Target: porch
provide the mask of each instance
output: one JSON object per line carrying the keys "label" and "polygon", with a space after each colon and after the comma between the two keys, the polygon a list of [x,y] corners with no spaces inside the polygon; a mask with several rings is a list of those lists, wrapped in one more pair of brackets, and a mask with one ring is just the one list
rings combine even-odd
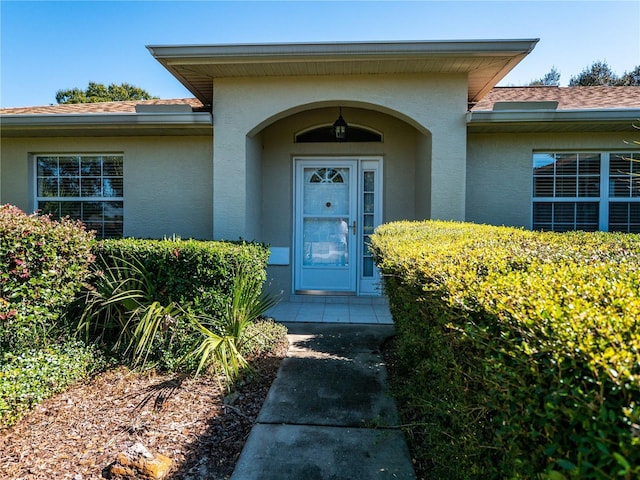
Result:
{"label": "porch", "polygon": [[286,301],[282,301],[268,311],[267,315],[279,322],[297,322],[371,324],[393,324],[386,297],[328,296],[302,295],[293,295]]}

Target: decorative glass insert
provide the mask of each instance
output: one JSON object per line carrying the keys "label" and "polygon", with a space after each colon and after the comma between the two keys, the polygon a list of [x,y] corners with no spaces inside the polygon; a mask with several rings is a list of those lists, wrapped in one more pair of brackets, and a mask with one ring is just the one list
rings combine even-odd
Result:
{"label": "decorative glass insert", "polygon": [[37,184],[37,207],[44,214],[49,214],[56,218],[68,217],[82,221],[89,230],[95,230],[97,238],[112,238],[123,237],[123,155],[60,155],[58,156],[36,156]]}
{"label": "decorative glass insert", "polygon": [[310,173],[308,181],[310,183],[344,183],[344,179],[343,174],[341,169],[327,168],[320,168],[312,171]]}
{"label": "decorative glass insert", "polygon": [[303,266],[334,266],[345,267],[349,266],[348,249],[349,228],[348,222],[351,217],[349,174],[350,168],[304,168],[303,215],[303,233],[304,251]]}
{"label": "decorative glass insert", "polygon": [[375,190],[375,171],[365,171],[362,172],[362,182],[363,188],[362,192],[363,198],[363,210],[362,219],[363,223],[362,232],[362,262],[363,260],[362,275],[365,278],[370,278],[374,276],[374,262],[369,248],[370,242],[370,235],[374,232],[375,208],[375,196],[377,192]]}

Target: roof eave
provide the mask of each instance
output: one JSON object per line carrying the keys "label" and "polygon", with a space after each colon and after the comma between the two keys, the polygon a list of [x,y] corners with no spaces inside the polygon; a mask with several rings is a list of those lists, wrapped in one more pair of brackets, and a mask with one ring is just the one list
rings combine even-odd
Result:
{"label": "roof eave", "polygon": [[57,132],[63,135],[89,131],[93,133],[108,134],[118,131],[120,135],[124,132],[131,135],[170,131],[174,134],[181,134],[185,135],[211,133],[213,123],[211,114],[206,112],[194,112],[192,113],[101,113],[79,114],[3,114],[0,118],[0,131],[3,136],[13,136],[45,134],[50,135]]}
{"label": "roof eave", "polygon": [[572,128],[584,131],[634,131],[634,125],[640,124],[640,109],[631,108],[625,109],[571,110],[538,110],[534,111],[516,110],[488,111],[475,111],[468,113],[467,121],[468,131],[472,133],[481,132],[485,133],[494,132],[525,131],[565,131]]}
{"label": "roof eave", "polygon": [[[204,104],[211,104],[213,95],[212,86],[200,88],[197,84],[207,78],[202,72],[190,71],[189,66],[206,65],[228,68],[237,65],[282,65],[295,62],[303,62],[311,64],[315,62],[352,62],[373,60],[381,62],[401,59],[407,61],[427,58],[456,57],[506,56],[510,58],[508,62],[496,68],[489,80],[479,87],[469,91],[468,101],[477,102],[523,59],[532,51],[539,39],[517,39],[515,40],[472,40],[404,42],[298,43],[263,44],[201,45],[150,45],[146,47],[158,61]],[[474,71],[468,71],[466,75],[473,75]],[[258,71],[254,76],[262,76]]]}
{"label": "roof eave", "polygon": [[366,56],[387,57],[422,55],[479,55],[513,53],[530,53],[540,39],[516,39],[514,40],[470,40],[402,42],[347,42],[235,44],[201,45],[148,45],[147,48],[156,59],[173,60],[193,59],[197,61],[224,62],[244,63],[248,61],[262,61],[269,59],[305,58],[312,57],[325,59]]}

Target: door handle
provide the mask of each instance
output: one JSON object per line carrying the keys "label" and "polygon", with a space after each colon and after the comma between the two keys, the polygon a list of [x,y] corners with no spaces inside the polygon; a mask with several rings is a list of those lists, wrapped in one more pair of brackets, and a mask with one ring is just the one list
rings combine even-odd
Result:
{"label": "door handle", "polygon": [[356,222],[354,219],[352,223],[353,235],[356,235]]}

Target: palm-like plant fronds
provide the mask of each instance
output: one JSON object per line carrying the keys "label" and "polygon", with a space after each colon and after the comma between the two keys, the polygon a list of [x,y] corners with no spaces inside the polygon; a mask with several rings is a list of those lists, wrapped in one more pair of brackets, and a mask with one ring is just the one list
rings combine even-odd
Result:
{"label": "palm-like plant fronds", "polygon": [[245,338],[246,327],[249,325],[277,303],[276,298],[263,292],[262,284],[259,279],[239,270],[234,279],[231,298],[220,321],[215,321],[209,317],[191,318],[192,323],[203,335],[203,340],[191,354],[199,359],[197,374],[208,364],[221,370],[229,385],[238,375],[241,371],[249,366],[241,351]]}
{"label": "palm-like plant fronds", "polygon": [[116,264],[102,270],[96,269],[93,273],[94,280],[93,285],[88,286],[81,300],[85,304],[76,326],[78,333],[83,335],[87,342],[92,338],[101,341],[117,341],[129,322],[129,313],[134,311],[142,305],[147,295],[144,290],[144,283],[136,273],[140,269],[132,264],[120,259]]}
{"label": "palm-like plant fronds", "polygon": [[157,300],[148,305],[142,305],[135,310],[130,316],[124,331],[131,332],[127,352],[131,352],[135,364],[145,365],[156,341],[159,335],[163,333],[175,322],[178,317],[185,313],[179,307],[172,303],[167,306],[161,305]]}
{"label": "palm-like plant fronds", "polygon": [[247,327],[277,303],[275,297],[265,294],[259,278],[239,268],[233,282],[230,300],[219,316],[196,316],[187,312],[183,307],[172,302],[167,305],[160,304],[155,279],[140,262],[117,259],[110,266],[95,272],[94,286],[88,288],[83,299],[85,306],[77,325],[77,330],[88,340],[94,339],[112,345],[114,350],[124,349],[124,353],[134,365],[145,366],[153,355],[154,349],[163,348],[170,344],[167,333],[178,321],[185,322],[202,335],[201,339],[191,351],[182,358],[183,362],[190,358],[198,360],[197,375],[208,365],[224,374],[229,386],[249,364],[241,352],[245,341]]}

